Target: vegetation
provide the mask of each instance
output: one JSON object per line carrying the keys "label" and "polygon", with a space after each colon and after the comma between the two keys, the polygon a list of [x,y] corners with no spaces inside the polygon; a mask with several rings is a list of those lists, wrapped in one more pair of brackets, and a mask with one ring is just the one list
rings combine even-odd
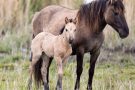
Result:
{"label": "vegetation", "polygon": [[[0,90],[8,90],[9,88],[12,90],[26,90],[27,83],[28,79],[28,70],[29,62],[28,60],[30,56],[30,44],[32,35],[31,34],[32,31],[31,20],[35,12],[36,12],[48,5],[54,4],[63,5],[67,7],[72,8],[78,9],[80,5],[81,5],[83,1],[81,0],[1,0],[0,5]],[[101,54],[97,63],[95,73],[93,86],[95,90],[134,90],[135,88],[135,53],[124,53],[125,49],[134,49],[135,51],[135,45],[134,47],[135,41],[135,19],[134,21],[135,13],[135,1],[133,0],[124,0],[126,11],[126,18],[130,29],[130,33],[129,37],[123,40],[121,40],[114,30],[108,26],[106,27],[105,32],[105,41],[103,45],[103,47],[101,51]],[[64,71],[64,81],[63,79],[64,86],[64,90],[69,90],[69,88],[73,89],[75,84],[76,70],[76,64],[74,60],[71,60],[66,66]],[[84,70],[81,79],[81,90],[85,90],[87,85],[89,62],[88,56],[86,54],[84,62]],[[55,88],[57,77],[55,67],[56,67],[54,63],[51,65],[50,74],[50,84],[51,90]]]}
{"label": "vegetation", "polygon": [[[133,57],[128,55],[124,57],[123,58],[122,54],[118,56],[117,54],[113,54],[120,60],[117,61],[121,63],[116,63],[115,60],[109,58],[107,58],[111,60],[101,62],[100,60],[96,66],[93,85],[94,90],[134,90],[135,86],[135,65],[132,61]],[[28,60],[24,61],[22,60],[20,61],[10,62],[5,63],[0,65],[0,87],[1,90],[8,90],[10,87],[10,90],[26,90],[27,88],[28,81],[29,75],[28,70],[29,62]],[[64,72],[63,82],[63,86],[64,90],[69,90],[69,88],[72,90],[74,89],[75,82],[76,76],[76,64],[73,58],[65,67]],[[85,57],[84,63],[84,67],[83,72],[81,78],[81,89],[79,90],[86,90],[88,77],[89,61],[87,57]],[[57,78],[57,74],[55,62],[53,60],[53,62],[50,68],[50,90],[54,90],[56,85]],[[41,88],[40,90],[42,90]],[[1,66],[2,65],[4,66]]]}

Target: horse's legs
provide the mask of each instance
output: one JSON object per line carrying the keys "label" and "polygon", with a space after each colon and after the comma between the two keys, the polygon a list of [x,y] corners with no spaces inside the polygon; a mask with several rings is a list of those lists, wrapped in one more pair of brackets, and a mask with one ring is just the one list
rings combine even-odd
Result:
{"label": "horse's legs", "polygon": [[47,82],[49,86],[49,69],[52,62],[53,58],[49,58],[49,64],[47,68]]}
{"label": "horse's legs", "polygon": [[57,63],[58,73],[58,79],[57,83],[56,90],[62,90],[62,82],[63,70],[62,59],[59,57],[55,57],[56,63]]}
{"label": "horse's legs", "polygon": [[83,62],[84,52],[82,51],[80,52],[78,52],[77,55],[77,68],[76,73],[77,75],[75,87],[75,90],[79,90],[80,86],[80,77],[82,73],[83,69]]}
{"label": "horse's legs", "polygon": [[28,82],[28,90],[31,90],[32,88],[32,74],[33,70],[31,69],[31,65],[30,67],[30,71],[29,69],[30,75]]}
{"label": "horse's legs", "polygon": [[44,90],[49,90],[49,86],[47,80],[47,70],[49,63],[49,57],[45,55],[43,55],[43,61],[41,71],[43,82],[44,86]]}
{"label": "horse's legs", "polygon": [[89,76],[88,83],[87,90],[92,90],[92,82],[94,73],[95,65],[95,64],[100,53],[100,50],[98,50],[96,51],[91,53],[90,64],[89,72]]}

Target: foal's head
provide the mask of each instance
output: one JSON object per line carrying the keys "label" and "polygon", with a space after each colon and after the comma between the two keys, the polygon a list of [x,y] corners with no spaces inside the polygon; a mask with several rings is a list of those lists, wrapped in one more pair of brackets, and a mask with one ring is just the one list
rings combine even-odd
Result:
{"label": "foal's head", "polygon": [[127,23],[125,19],[124,12],[125,14],[125,9],[123,4],[123,0],[107,0],[105,11],[104,15],[106,23],[112,26],[119,34],[121,38],[123,38],[127,37],[129,33],[129,29]]}
{"label": "foal's head", "polygon": [[66,24],[63,32],[68,40],[70,44],[71,43],[73,43],[71,42],[75,39],[76,25],[76,19],[68,19],[66,16],[65,20],[65,24]]}

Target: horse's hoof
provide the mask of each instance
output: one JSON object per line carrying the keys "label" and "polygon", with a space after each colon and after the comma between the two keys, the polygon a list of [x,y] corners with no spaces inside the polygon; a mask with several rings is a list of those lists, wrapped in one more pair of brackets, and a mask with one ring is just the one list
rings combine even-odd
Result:
{"label": "horse's hoof", "polygon": [[56,87],[56,90],[62,90],[62,88]]}
{"label": "horse's hoof", "polygon": [[80,85],[78,83],[77,85],[76,83],[75,88],[74,90],[79,90]]}

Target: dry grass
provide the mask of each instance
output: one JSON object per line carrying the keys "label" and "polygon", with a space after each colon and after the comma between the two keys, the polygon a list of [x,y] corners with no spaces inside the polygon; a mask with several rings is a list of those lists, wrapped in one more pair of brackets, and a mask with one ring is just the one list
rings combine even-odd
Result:
{"label": "dry grass", "polygon": [[[96,65],[95,73],[93,83],[93,90],[134,90],[135,86],[135,64],[133,64],[129,62],[127,63],[126,59],[127,60],[129,61],[134,58],[131,57],[130,59],[129,57],[125,59],[124,58],[122,55],[115,55],[121,60],[119,60],[120,62],[123,58],[125,61],[123,62],[122,60],[122,63],[115,63],[114,61],[110,62],[111,61],[106,61]],[[28,82],[27,83],[29,76],[28,69],[29,61],[21,60],[15,63],[8,63],[8,62],[1,67],[0,68],[0,89],[3,90],[9,90],[10,87],[10,90],[27,90],[27,86]],[[76,63],[71,60],[65,67],[64,71],[63,84],[63,89],[66,90],[74,90],[75,81],[76,77]],[[85,58],[84,63],[83,74],[82,72],[81,79],[80,90],[86,90],[88,79],[88,75],[89,63],[87,58]],[[54,60],[50,68],[50,90],[54,90],[56,85],[57,79],[57,72],[55,63]],[[36,90],[35,88],[34,90]],[[41,88],[40,90],[42,90]],[[116,58],[115,59],[116,61]]]}
{"label": "dry grass", "polygon": [[[29,8],[29,1],[31,0],[27,0],[27,4],[24,6],[23,7],[22,0],[1,0],[0,5],[0,20],[1,18],[0,22],[0,26],[1,30],[6,30],[4,31],[11,30],[9,31],[16,29],[18,32],[20,28],[26,26],[27,26],[28,22],[28,18],[29,14],[28,16]],[[25,10],[23,10],[24,8],[25,6]]]}

